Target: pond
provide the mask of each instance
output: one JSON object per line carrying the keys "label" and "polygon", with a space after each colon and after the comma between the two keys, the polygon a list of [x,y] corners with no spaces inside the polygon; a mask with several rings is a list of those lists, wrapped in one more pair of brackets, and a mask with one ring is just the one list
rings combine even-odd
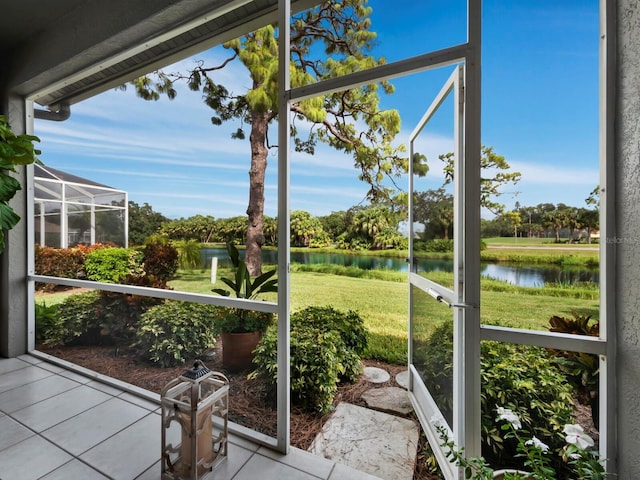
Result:
{"label": "pond", "polygon": [[[599,274],[598,269],[551,266],[531,266],[508,264],[492,264],[484,263],[481,267],[481,275],[491,278],[508,282],[514,285],[528,287],[542,287],[546,283],[556,282],[566,284],[572,284],[589,281],[597,283]],[[353,266],[363,269],[375,269],[399,271],[407,272],[408,264],[403,258],[337,253],[313,252],[291,252],[291,263],[312,264],[333,264],[347,266]],[[230,262],[225,248],[202,248],[201,253],[202,264],[209,266],[213,257],[218,257],[218,266],[229,266]],[[419,271],[440,271],[453,272],[453,262],[448,260],[421,259],[417,262]],[[277,252],[273,250],[265,250],[262,255],[264,264],[277,264]]]}

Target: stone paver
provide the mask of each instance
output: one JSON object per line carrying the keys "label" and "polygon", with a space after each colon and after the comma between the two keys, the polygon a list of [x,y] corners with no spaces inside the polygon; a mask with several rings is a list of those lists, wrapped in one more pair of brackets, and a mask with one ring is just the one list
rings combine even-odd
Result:
{"label": "stone paver", "polygon": [[413,421],[370,409],[342,402],[338,404],[334,413],[314,440],[309,450],[316,454],[383,479],[392,480],[411,480],[413,475],[419,436],[418,428]]}
{"label": "stone paver", "polygon": [[397,374],[395,378],[396,383],[407,390],[409,387],[409,372],[410,371],[406,370]]}
{"label": "stone paver", "polygon": [[376,367],[365,367],[363,373],[366,380],[372,383],[384,383],[390,380],[390,375],[386,370]]}
{"label": "stone paver", "polygon": [[406,390],[398,387],[386,387],[382,388],[374,388],[369,390],[362,394],[362,398],[366,403],[368,407],[380,411],[396,415],[407,416],[412,410],[412,405]]}

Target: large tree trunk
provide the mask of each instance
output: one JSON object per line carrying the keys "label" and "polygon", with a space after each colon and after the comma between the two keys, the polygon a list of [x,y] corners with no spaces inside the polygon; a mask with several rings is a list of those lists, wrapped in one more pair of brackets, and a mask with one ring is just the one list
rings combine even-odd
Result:
{"label": "large tree trunk", "polygon": [[247,210],[248,220],[245,260],[248,270],[251,276],[261,275],[262,262],[261,257],[261,249],[265,242],[263,231],[264,221],[264,184],[267,161],[266,135],[268,122],[268,114],[253,112],[252,117],[252,122],[250,138],[251,152],[251,165],[249,173],[250,184],[249,197],[249,202]]}

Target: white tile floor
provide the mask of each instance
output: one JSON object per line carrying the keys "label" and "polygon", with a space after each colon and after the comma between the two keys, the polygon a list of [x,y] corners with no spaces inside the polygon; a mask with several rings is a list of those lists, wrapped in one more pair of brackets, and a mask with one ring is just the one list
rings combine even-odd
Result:
{"label": "white tile floor", "polygon": [[[102,480],[106,479],[127,480],[156,480],[160,478],[160,417],[158,403],[142,397],[61,367],[30,355],[10,359],[0,358],[0,480]],[[374,480],[372,476],[297,449],[285,456],[236,436],[231,436],[228,458],[211,476],[216,480],[282,479],[303,480]]]}

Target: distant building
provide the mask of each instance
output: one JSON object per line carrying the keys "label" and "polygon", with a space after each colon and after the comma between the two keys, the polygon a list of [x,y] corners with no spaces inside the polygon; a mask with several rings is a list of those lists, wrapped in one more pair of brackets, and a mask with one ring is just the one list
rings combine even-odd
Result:
{"label": "distant building", "polygon": [[128,236],[128,201],[127,192],[120,190],[43,165],[35,165],[34,176],[34,242],[40,245],[61,248],[73,247],[79,244],[89,245],[97,243],[110,243],[126,247]]}

